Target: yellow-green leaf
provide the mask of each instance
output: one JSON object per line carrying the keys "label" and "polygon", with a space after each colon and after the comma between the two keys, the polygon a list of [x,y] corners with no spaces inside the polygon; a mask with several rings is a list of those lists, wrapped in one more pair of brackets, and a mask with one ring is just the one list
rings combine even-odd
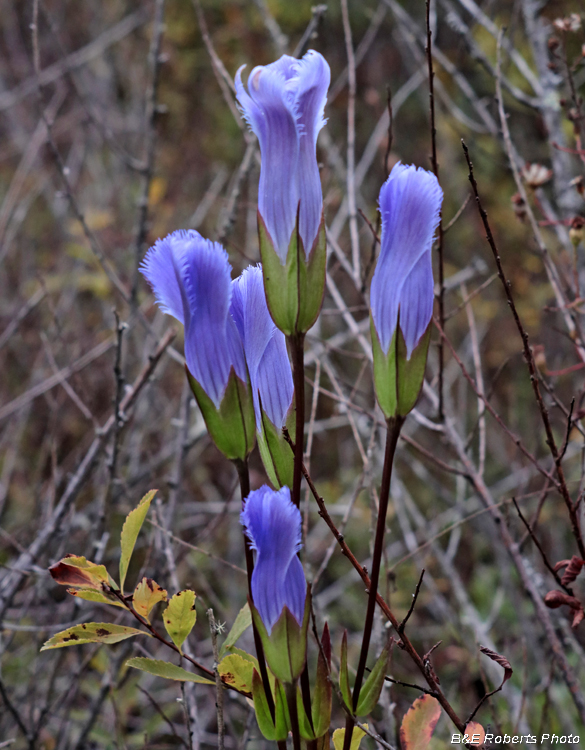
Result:
{"label": "yellow-green leaf", "polygon": [[[350,746],[350,750],[358,750],[361,740],[366,734],[363,730],[356,726],[354,726]],[[345,728],[335,729],[332,737],[335,750],[343,750],[345,732]],[[368,724],[364,724],[365,727],[368,728]]]}
{"label": "yellow-green leaf", "polygon": [[250,693],[252,692],[252,683],[254,667],[254,663],[236,654],[230,654],[222,659],[218,666],[218,670],[224,682],[231,685],[237,689],[243,691]]}
{"label": "yellow-green leaf", "polygon": [[167,632],[177,647],[181,650],[182,645],[192,629],[196,621],[195,601],[196,595],[192,590],[183,590],[174,595],[170,600],[168,605],[163,614],[163,619]]}
{"label": "yellow-green leaf", "polygon": [[79,645],[87,643],[92,643],[113,644],[136,635],[144,635],[151,636],[148,632],[130,627],[118,625],[110,623],[84,623],[67,629],[56,634],[46,642],[41,649],[41,651],[75,645]]}
{"label": "yellow-green leaf", "polygon": [[246,603],[239,612],[219,652],[220,659],[225,655],[226,651],[232,647],[236,643],[239,638],[252,623],[252,617],[248,602]]}
{"label": "yellow-green leaf", "polygon": [[136,612],[147,620],[153,607],[159,602],[167,600],[167,591],[164,589],[152,579],[148,578],[143,578],[136,588],[133,595],[133,606]]}
{"label": "yellow-green leaf", "polygon": [[68,589],[68,593],[81,599],[93,602],[106,604],[119,607],[126,609],[126,607],[118,600],[115,597],[96,590],[86,589]]}
{"label": "yellow-green leaf", "polygon": [[432,734],[441,714],[441,708],[437,699],[430,695],[426,694],[416,699],[403,718],[400,730],[401,747],[405,750],[426,750],[429,746]]}
{"label": "yellow-green leaf", "polygon": [[120,542],[121,546],[120,571],[120,587],[123,591],[124,584],[133,550],[139,533],[144,521],[152,500],[158,490],[150,490],[141,500],[138,506],[128,514],[125,521],[122,529]]}
{"label": "yellow-green leaf", "polygon": [[215,685],[215,682],[190,672],[174,664],[165,661],[140,657],[134,657],[127,661],[126,665],[166,679],[187,682],[192,682],[206,684]]}

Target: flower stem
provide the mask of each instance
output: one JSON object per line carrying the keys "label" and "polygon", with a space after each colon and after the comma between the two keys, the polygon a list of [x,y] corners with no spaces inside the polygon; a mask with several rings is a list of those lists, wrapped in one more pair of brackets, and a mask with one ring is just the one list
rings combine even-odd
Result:
{"label": "flower stem", "polygon": [[293,374],[295,401],[295,441],[293,482],[291,498],[296,507],[300,507],[301,488],[304,442],[304,332],[289,337],[293,366]]}
{"label": "flower stem", "polygon": [[[263,685],[269,709],[273,720],[275,719],[275,707],[270,685],[262,642],[254,621],[252,621],[253,635]],[[238,472],[241,493],[242,507],[250,491],[249,467],[247,460],[235,460],[234,463]],[[251,584],[254,565],[253,555],[249,539],[244,532],[245,557],[247,573],[248,589],[248,596],[251,603],[253,601]]]}
{"label": "flower stem", "polygon": [[297,705],[297,684],[295,682],[285,684],[285,690],[291,723],[291,727],[293,742],[293,750],[301,750],[301,742],[299,724]]}
{"label": "flower stem", "polygon": [[[356,710],[363,681],[371,636],[373,624],[383,549],[393,463],[396,447],[404,419],[400,416],[387,420],[387,432],[384,464],[380,492],[379,507],[373,555],[370,587],[360,657],[352,697],[353,710]],[[352,718],[348,716],[344,741],[344,750],[349,750],[353,731],[354,723]]]}

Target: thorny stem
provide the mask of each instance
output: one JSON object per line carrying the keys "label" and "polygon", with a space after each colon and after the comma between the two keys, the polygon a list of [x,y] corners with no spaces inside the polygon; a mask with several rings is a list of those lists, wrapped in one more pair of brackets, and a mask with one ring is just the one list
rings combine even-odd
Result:
{"label": "thorny stem", "polygon": [[[357,707],[365,671],[373,624],[376,604],[379,579],[383,552],[387,513],[394,456],[402,425],[405,420],[401,417],[396,417],[387,421],[387,430],[385,454],[379,501],[379,506],[372,562],[371,578],[361,651],[353,690],[352,701],[354,713]],[[344,750],[350,749],[354,723],[353,717],[347,717],[344,744]]]}
{"label": "thorny stem", "polygon": [[[432,53],[432,32],[430,26],[430,0],[426,0],[426,48],[429,82],[429,105],[432,153],[431,158],[432,169],[435,176],[439,180],[439,169],[437,156],[434,91],[434,75]],[[437,246],[438,254],[439,293],[438,297],[439,319],[442,328],[444,328],[444,294],[445,290],[444,279],[443,229],[442,224],[442,214],[440,214],[438,230],[438,242]],[[438,345],[438,372],[439,420],[443,421],[444,415],[443,401],[444,348],[443,342],[440,338]]]}
{"label": "thorny stem", "polygon": [[[275,708],[269,680],[264,652],[260,635],[253,620],[252,625],[254,641],[263,685],[269,709],[273,720],[275,719]],[[250,483],[248,462],[247,459],[243,461],[239,460],[234,461],[238,474],[240,484],[242,507],[246,498],[250,493]],[[250,541],[244,532],[243,536],[244,540],[249,602],[253,602],[251,585],[254,566],[253,554]]]}
{"label": "thorny stem", "polygon": [[566,481],[562,464],[562,455],[559,451],[555,440],[547,409],[540,391],[539,380],[533,353],[529,344],[529,340],[518,313],[511,291],[510,284],[505,275],[498,250],[489,224],[487,214],[481,203],[470,157],[466,144],[462,140],[462,144],[469,171],[469,178],[478,209],[486,234],[486,238],[493,254],[498,274],[502,284],[506,298],[522,341],[524,358],[528,368],[532,387],[546,434],[546,442],[549,447],[555,466],[558,479],[558,488],[568,510],[572,531],[581,557],[585,559],[585,545],[580,527],[577,509],[570,496]]}

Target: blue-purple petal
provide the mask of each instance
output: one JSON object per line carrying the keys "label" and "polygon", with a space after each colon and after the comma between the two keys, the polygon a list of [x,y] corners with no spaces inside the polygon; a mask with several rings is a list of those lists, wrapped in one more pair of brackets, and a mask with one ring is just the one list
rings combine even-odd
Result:
{"label": "blue-purple petal", "polygon": [[195,230],[175,232],[157,243],[149,250],[141,267],[142,272],[148,280],[163,311],[171,314],[185,325],[185,357],[189,370],[218,409],[222,400],[232,366],[238,376],[245,381],[247,374],[242,346],[229,310],[231,295],[231,269],[226,252],[221,245],[205,239]]}
{"label": "blue-purple petal", "polygon": [[400,308],[400,326],[406,343],[408,359],[424,333],[432,316],[433,292],[431,255],[433,238],[438,225],[443,194],[435,175],[421,168],[397,164],[382,187],[379,200],[382,219],[381,251],[371,285],[371,307],[374,324],[383,352],[387,353],[397,325],[398,313]]}
{"label": "blue-purple petal", "polygon": [[241,514],[241,522],[257,554],[252,580],[252,595],[254,603],[269,634],[286,605],[300,625],[303,621],[306,587],[303,570],[297,554],[301,547],[301,513],[291,501],[288,486],[276,491],[265,485],[250,493]]}
{"label": "blue-purple petal", "polygon": [[318,133],[324,123],[323,114],[330,77],[329,66],[319,53],[310,50],[300,61],[286,55],[268,66],[258,66],[252,70],[248,80],[248,92],[241,81],[241,68],[237,73],[235,81],[237,96],[245,118],[259,139],[261,154],[261,167],[258,202],[259,210],[279,256],[284,264],[299,210],[299,231],[308,256],[317,234],[322,212],[322,193],[316,155],[316,141]]}
{"label": "blue-purple petal", "polygon": [[284,335],[276,328],[268,310],[263,283],[261,266],[248,266],[240,276],[232,282],[233,292],[230,310],[243,344],[253,395],[256,416],[257,430],[261,429],[260,399],[269,419],[279,428],[283,426],[293,395],[293,380]]}

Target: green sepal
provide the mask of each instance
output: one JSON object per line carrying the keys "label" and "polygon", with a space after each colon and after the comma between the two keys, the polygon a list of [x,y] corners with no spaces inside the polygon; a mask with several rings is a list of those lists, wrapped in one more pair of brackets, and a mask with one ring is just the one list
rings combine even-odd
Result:
{"label": "green sepal", "polygon": [[307,260],[298,229],[298,216],[295,228],[292,234],[285,263],[283,264],[274,247],[272,240],[261,215],[258,212],[258,229],[265,290],[268,307],[276,326],[288,336],[308,331],[315,324],[321,308],[325,287],[325,274],[327,254],[324,216],[322,216],[317,234]]}
{"label": "green sepal", "polygon": [[305,666],[307,647],[307,637],[310,609],[310,587],[307,588],[303,621],[300,626],[286,605],[279,618],[274,625],[269,636],[259,613],[251,601],[250,605],[253,619],[263,644],[266,660],[271,670],[277,679],[284,683],[292,683],[299,677]]}
{"label": "green sepal", "polygon": [[252,675],[252,693],[257,721],[260,730],[265,738],[270,741],[277,741],[286,740],[289,732],[290,726],[286,709],[286,702],[283,695],[281,686],[276,682],[274,699],[275,705],[275,720],[273,721],[268,704],[262,680],[255,668]]}
{"label": "green sepal", "polygon": [[254,447],[255,441],[255,417],[251,390],[248,384],[244,383],[236,374],[232,366],[224,396],[218,409],[186,367],[185,367],[189,383],[204,418],[209,434],[220,451],[229,459],[236,460],[245,460]]}
{"label": "green sepal", "polygon": [[339,677],[339,684],[341,693],[347,708],[352,710],[352,699],[349,681],[347,658],[347,630],[344,630],[342,638],[341,653]]}
{"label": "green sepal", "polygon": [[365,716],[371,713],[377,705],[384,682],[387,669],[390,650],[386,645],[361,689],[357,707],[355,713],[358,716]]}
{"label": "green sepal", "polygon": [[[282,433],[282,429],[277,428],[268,417],[265,411],[261,408],[262,427],[257,436],[259,449],[263,464],[271,482],[277,489],[285,486],[292,487],[294,466],[294,454]],[[292,404],[287,417],[286,425],[290,434],[295,434],[296,414]]]}
{"label": "green sepal", "polygon": [[406,346],[402,332],[398,324],[386,355],[383,351],[371,316],[370,323],[373,350],[374,372],[374,379],[377,398],[382,411],[387,419],[405,417],[414,407],[417,401],[423,384],[430,338],[430,323],[408,361]]}
{"label": "green sepal", "polygon": [[327,623],[325,623],[321,643],[322,648],[319,649],[315,685],[312,700],[312,716],[314,729],[316,737],[320,737],[328,731],[330,725],[332,694],[332,688],[329,676],[331,665],[331,650],[329,630]]}

